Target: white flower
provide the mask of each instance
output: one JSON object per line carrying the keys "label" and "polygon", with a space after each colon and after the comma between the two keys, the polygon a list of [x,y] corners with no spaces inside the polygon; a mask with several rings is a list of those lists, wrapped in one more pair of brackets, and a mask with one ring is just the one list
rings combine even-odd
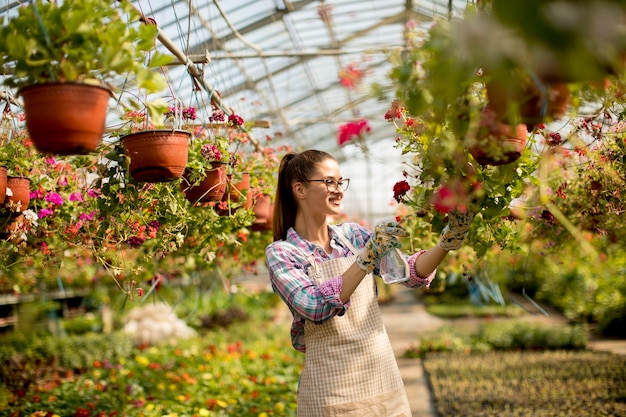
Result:
{"label": "white flower", "polygon": [[7,187],[6,188],[6,196],[8,197],[13,196],[13,192],[12,192],[11,188]]}
{"label": "white flower", "polygon": [[37,227],[38,223],[38,217],[36,213],[32,210],[31,209],[27,209],[22,212],[22,214],[27,222],[33,227]]}

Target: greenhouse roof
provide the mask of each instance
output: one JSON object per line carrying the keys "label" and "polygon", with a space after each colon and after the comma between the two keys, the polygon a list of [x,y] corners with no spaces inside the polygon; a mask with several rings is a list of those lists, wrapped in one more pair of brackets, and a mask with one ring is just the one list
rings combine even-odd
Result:
{"label": "greenhouse roof", "polygon": [[[315,147],[341,155],[336,138],[338,125],[351,120],[365,117],[372,127],[372,142],[393,134],[386,126],[383,116],[392,99],[378,101],[371,93],[372,84],[388,85],[387,74],[390,69],[388,55],[391,50],[404,48],[404,28],[409,20],[428,25],[435,16],[445,16],[450,12],[458,14],[465,3],[445,0],[417,1],[395,0],[379,1],[347,0],[325,1],[237,0],[221,1],[206,0],[200,1],[141,0],[133,2],[145,16],[154,18],[167,39],[193,62],[205,84],[201,92],[197,93],[198,82],[188,75],[189,66],[182,62],[168,71],[168,77],[177,97],[187,103],[198,99],[198,93],[204,101],[213,94],[219,94],[225,105],[248,120],[270,122],[269,134],[280,132],[286,142],[299,149]],[[351,79],[360,75],[364,77],[350,86]],[[345,75],[342,81],[339,75],[343,70]]]}

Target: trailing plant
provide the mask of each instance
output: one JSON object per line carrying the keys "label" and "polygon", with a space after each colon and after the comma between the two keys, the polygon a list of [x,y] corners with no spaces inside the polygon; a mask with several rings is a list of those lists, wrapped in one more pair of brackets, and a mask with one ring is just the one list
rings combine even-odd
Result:
{"label": "trailing plant", "polygon": [[103,84],[108,86],[117,81],[117,77],[132,76],[139,87],[149,92],[158,91],[164,87],[163,79],[144,62],[145,55],[151,50],[150,64],[152,68],[166,64],[172,59],[153,50],[157,32],[156,25],[139,24],[139,14],[128,0],[113,3],[103,0],[79,0],[71,2],[52,2],[39,0],[18,9],[18,14],[10,18],[0,17],[0,63],[7,71],[3,81],[5,85],[19,89],[33,84],[59,82],[78,82]]}

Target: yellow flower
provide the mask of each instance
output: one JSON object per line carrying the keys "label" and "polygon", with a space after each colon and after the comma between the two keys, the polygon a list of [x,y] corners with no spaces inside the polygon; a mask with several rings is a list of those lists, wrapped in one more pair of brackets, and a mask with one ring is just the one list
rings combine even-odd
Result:
{"label": "yellow flower", "polygon": [[206,417],[210,415],[210,411],[209,410],[205,408],[200,408],[202,409],[198,410],[198,415],[201,417]]}
{"label": "yellow flower", "polygon": [[139,355],[138,354],[135,358],[136,362],[144,366],[148,366],[150,362],[151,361],[147,358],[143,356]]}

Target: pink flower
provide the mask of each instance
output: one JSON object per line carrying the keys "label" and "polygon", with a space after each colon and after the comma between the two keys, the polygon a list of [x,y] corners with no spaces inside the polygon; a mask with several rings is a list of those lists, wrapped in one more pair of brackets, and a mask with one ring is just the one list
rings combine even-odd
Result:
{"label": "pink flower", "polygon": [[442,186],[437,190],[433,196],[432,202],[434,207],[438,212],[443,213],[447,213],[455,207],[456,197],[451,189],[445,186]]}
{"label": "pink flower", "polygon": [[101,194],[99,190],[91,189],[90,188],[87,192],[87,195],[92,198],[96,198],[100,196]]}
{"label": "pink flower", "polygon": [[31,200],[41,199],[43,197],[43,193],[39,190],[38,189],[34,190],[31,190],[29,194]]}
{"label": "pink flower", "polygon": [[240,116],[235,114],[231,114],[228,116],[228,120],[229,124],[235,127],[242,126],[244,123],[244,119]]}
{"label": "pink flower", "polygon": [[55,192],[49,192],[49,193],[45,195],[45,201],[49,202],[58,206],[63,205],[64,201],[62,196],[59,194]]}
{"label": "pink flower", "polygon": [[213,144],[206,144],[202,146],[201,151],[202,156],[209,161],[221,161],[222,157],[221,151]]}
{"label": "pink flower", "polygon": [[84,201],[84,197],[82,193],[80,192],[74,192],[70,194],[69,199],[71,201],[77,201],[81,202]]}
{"label": "pink flower", "polygon": [[338,145],[343,146],[355,140],[359,141],[363,141],[366,134],[371,131],[371,127],[366,119],[361,119],[355,122],[350,122],[339,126],[338,135]]}
{"label": "pink flower", "polygon": [[42,208],[38,213],[38,218],[41,219],[42,219],[53,214],[54,212],[54,210],[46,208]]}

